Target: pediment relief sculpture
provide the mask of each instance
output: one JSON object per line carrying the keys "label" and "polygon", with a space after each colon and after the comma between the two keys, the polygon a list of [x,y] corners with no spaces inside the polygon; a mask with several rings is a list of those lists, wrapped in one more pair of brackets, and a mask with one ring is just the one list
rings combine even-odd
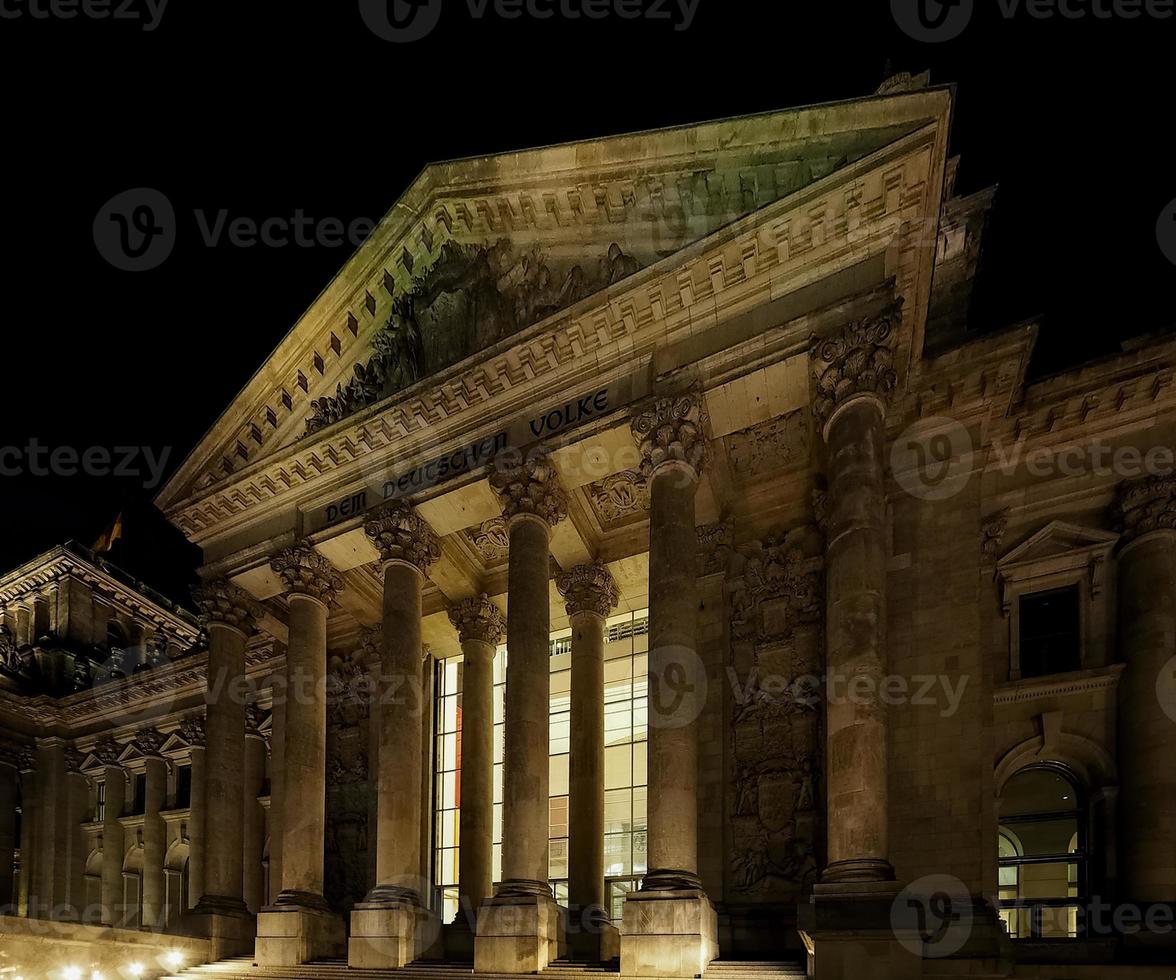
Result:
{"label": "pediment relief sculpture", "polygon": [[823,537],[815,527],[806,526],[741,547],[733,560],[729,581],[729,621],[732,640],[760,645],[789,640],[798,627],[819,623],[823,612]]}
{"label": "pediment relief sculpture", "polygon": [[351,381],[337,386],[335,395],[312,401],[313,414],[306,422],[306,435],[315,433],[413,384],[420,378],[443,369],[639,271],[640,263],[614,243],[591,273],[578,263],[563,269],[538,245],[518,255],[509,240],[501,239],[493,245],[463,245],[453,241],[445,242],[433,264],[414,281],[413,289],[395,298],[388,320],[372,341],[373,354],[367,361],[355,365]]}

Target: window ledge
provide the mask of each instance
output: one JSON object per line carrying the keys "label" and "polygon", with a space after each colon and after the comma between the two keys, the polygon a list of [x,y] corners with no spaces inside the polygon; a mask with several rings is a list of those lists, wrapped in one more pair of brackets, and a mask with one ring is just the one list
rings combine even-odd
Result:
{"label": "window ledge", "polygon": [[1040,698],[1061,696],[1116,689],[1125,664],[1114,664],[1103,667],[1019,680],[997,685],[994,691],[995,704],[1010,704],[1036,700]]}

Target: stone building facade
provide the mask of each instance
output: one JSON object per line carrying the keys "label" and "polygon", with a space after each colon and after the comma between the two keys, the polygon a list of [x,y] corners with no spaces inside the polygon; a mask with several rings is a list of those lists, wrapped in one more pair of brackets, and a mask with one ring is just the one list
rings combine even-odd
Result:
{"label": "stone building facade", "polygon": [[0,893],[17,914],[202,937],[208,959],[246,952],[272,968],[343,956],[355,969],[464,958],[480,973],[532,973],[563,957],[618,962],[623,975],[697,977],[716,959],[797,960],[817,976],[1168,976],[1176,885],[1176,477],[1176,341],[1150,337],[1053,378],[1027,380],[1036,325],[977,335],[966,322],[992,191],[957,196],[949,136],[954,90],[903,77],[867,99],[429,167],[289,334],[166,486],[156,503],[206,556],[193,617],[68,545],[1,579]]}

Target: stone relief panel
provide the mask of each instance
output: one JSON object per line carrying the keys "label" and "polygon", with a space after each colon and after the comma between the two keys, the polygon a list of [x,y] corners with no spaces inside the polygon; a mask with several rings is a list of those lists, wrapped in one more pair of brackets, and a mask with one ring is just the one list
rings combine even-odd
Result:
{"label": "stone relief panel", "polygon": [[373,340],[373,354],[366,362],[355,365],[351,381],[338,385],[334,396],[314,400],[312,416],[306,420],[306,434],[312,434],[424,378],[639,271],[640,263],[615,243],[596,262],[585,265],[555,262],[539,245],[519,253],[506,238],[491,245],[463,245],[450,241],[444,244],[432,265],[415,278],[412,289],[395,297],[389,319]]}
{"label": "stone relief panel", "polygon": [[648,481],[638,471],[625,471],[607,477],[603,480],[591,484],[587,489],[587,496],[601,526],[607,528],[619,526],[643,519],[648,513],[650,506]]}
{"label": "stone relief panel", "polygon": [[508,560],[509,546],[509,532],[504,518],[493,518],[476,528],[468,529],[463,532],[488,569],[504,564]]}
{"label": "stone relief panel", "polygon": [[734,477],[742,483],[790,468],[807,465],[810,457],[811,435],[807,409],[798,410],[726,436],[725,441]]}
{"label": "stone relief panel", "polygon": [[726,890],[732,901],[792,901],[810,887],[818,874],[818,852],[823,832],[820,799],[820,674],[823,669],[823,537],[815,527],[804,527],[736,547],[730,558],[726,585],[730,646],[730,685],[727,802],[730,847]]}

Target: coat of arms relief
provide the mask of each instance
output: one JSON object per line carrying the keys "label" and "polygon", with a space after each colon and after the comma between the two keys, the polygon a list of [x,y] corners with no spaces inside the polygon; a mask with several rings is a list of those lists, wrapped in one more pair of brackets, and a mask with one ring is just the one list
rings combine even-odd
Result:
{"label": "coat of arms relief", "polygon": [[727,583],[727,606],[730,636],[729,773],[727,793],[731,848],[727,877],[730,895],[753,894],[760,900],[794,899],[816,879],[817,848],[820,837],[820,675],[823,669],[822,632],[823,608],[823,536],[815,527],[807,526],[735,548]]}

